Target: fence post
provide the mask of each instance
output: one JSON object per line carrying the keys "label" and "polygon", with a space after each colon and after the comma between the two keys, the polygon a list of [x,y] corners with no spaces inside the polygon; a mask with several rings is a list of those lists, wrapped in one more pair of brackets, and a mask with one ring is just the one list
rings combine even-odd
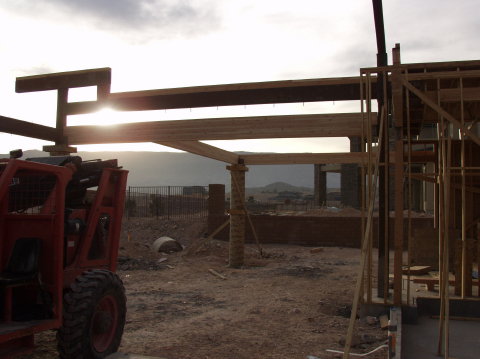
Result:
{"label": "fence post", "polygon": [[167,219],[170,219],[170,186],[168,186],[167,195]]}
{"label": "fence post", "polygon": [[159,215],[159,199],[160,197],[158,195],[157,187],[155,187],[154,203],[155,209],[156,218],[158,221]]}
{"label": "fence post", "polygon": [[128,185],[127,199],[127,203],[126,201],[127,207],[126,205],[127,209],[126,211],[127,213],[127,220],[131,219],[130,218],[131,204],[130,185],[129,187]]}

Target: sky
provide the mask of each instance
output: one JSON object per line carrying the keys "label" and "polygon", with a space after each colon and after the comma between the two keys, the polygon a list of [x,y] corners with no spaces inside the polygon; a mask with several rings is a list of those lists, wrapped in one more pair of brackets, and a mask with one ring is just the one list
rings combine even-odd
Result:
{"label": "sky", "polygon": [[[357,76],[361,67],[376,66],[376,46],[372,5],[370,0],[296,0],[38,0],[0,0],[0,115],[50,126],[55,125],[56,95],[55,91],[15,94],[15,77],[47,73],[105,67],[112,67],[112,92],[243,82],[351,76]],[[387,49],[401,42],[402,62],[423,62],[480,59],[477,36],[480,26],[478,19],[478,0],[385,0],[383,4]],[[279,104],[252,106],[118,113],[106,110],[89,116],[69,116],[68,125],[216,117],[313,113],[354,112],[360,111],[359,103],[331,103]],[[348,152],[348,140],[343,138],[325,139],[296,139],[213,141],[207,143],[232,151],[275,152]],[[8,134],[0,134],[0,154],[14,149],[38,149],[51,143]],[[151,144],[77,146],[80,151],[113,150],[140,150],[165,151],[169,148]],[[96,97],[94,88],[70,90],[69,101],[92,100]]]}

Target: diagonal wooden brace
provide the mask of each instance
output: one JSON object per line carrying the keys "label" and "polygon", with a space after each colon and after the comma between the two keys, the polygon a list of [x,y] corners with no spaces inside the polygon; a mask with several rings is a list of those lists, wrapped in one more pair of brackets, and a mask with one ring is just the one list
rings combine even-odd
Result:
{"label": "diagonal wooden brace", "polygon": [[451,114],[446,111],[440,106],[430,99],[426,94],[415,87],[407,80],[402,78],[402,83],[407,89],[413,93],[419,98],[427,105],[443,117],[448,121],[460,129],[464,135],[469,136],[472,141],[479,145],[480,145],[480,138],[466,126],[462,126],[461,122],[454,118]]}

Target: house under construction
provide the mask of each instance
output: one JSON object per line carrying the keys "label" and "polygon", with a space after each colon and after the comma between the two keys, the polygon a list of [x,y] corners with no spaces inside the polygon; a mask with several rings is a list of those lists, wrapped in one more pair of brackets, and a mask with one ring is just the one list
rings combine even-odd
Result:
{"label": "house under construction", "polygon": [[[401,62],[400,45],[392,49],[392,64],[386,64],[386,54],[379,57],[379,66],[361,69],[357,77],[327,78],[234,84],[111,93],[111,69],[105,68],[16,78],[16,92],[56,90],[58,94],[56,128],[49,127],[0,116],[0,131],[55,142],[43,149],[53,155],[76,152],[75,145],[117,143],[153,142],[227,163],[232,179],[229,219],[230,266],[241,266],[243,262],[245,235],[248,215],[245,210],[245,176],[249,166],[272,164],[316,164],[319,177],[326,164],[342,164],[342,178],[353,182],[348,191],[362,210],[362,255],[344,358],[348,356],[358,305],[378,303],[385,306],[412,307],[412,285],[422,283],[431,288],[438,284],[435,299],[439,302],[444,356],[448,357],[448,327],[450,300],[467,301],[480,296],[478,275],[480,258],[480,79],[480,60],[405,64]],[[314,102],[322,101],[358,101],[358,112],[350,113],[214,118],[174,121],[142,122],[108,126],[67,126],[67,116],[93,113],[105,107],[118,111],[139,111],[241,105]],[[350,137],[351,153],[291,153],[239,155],[201,142],[211,140],[286,138]],[[69,88],[97,86],[97,101],[68,102]],[[412,225],[413,210],[433,213],[432,226],[416,230]],[[439,272],[437,277],[420,278],[413,275],[413,266],[428,266]],[[373,229],[378,232],[378,250],[373,250]],[[317,198],[324,198],[324,184],[317,186]]]}

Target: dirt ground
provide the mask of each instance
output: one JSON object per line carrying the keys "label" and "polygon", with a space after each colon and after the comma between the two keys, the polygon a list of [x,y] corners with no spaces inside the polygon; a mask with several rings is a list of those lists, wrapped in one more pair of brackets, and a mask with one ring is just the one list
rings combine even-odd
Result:
{"label": "dirt ground", "polygon": [[[326,349],[342,350],[348,324],[356,276],[360,258],[358,249],[326,248],[313,254],[308,247],[277,245],[264,246],[267,257],[262,257],[254,246],[247,245],[245,253],[245,266],[240,269],[227,268],[228,243],[212,240],[197,253],[186,256],[185,251],[171,254],[153,253],[150,246],[156,238],[166,235],[176,239],[186,246],[203,235],[205,224],[200,220],[167,221],[151,219],[137,219],[124,222],[118,272],[126,287],[128,314],[120,352],[156,356],[169,359],[241,359],[306,358],[310,355],[323,359],[341,357],[337,354],[326,353]],[[357,323],[352,353],[367,352],[385,343],[387,334],[376,324],[360,319]],[[54,332],[37,336],[37,348],[32,358],[40,359],[56,357]],[[386,349],[382,349],[368,358],[386,358]],[[211,273],[211,269],[222,275],[224,279]]]}

